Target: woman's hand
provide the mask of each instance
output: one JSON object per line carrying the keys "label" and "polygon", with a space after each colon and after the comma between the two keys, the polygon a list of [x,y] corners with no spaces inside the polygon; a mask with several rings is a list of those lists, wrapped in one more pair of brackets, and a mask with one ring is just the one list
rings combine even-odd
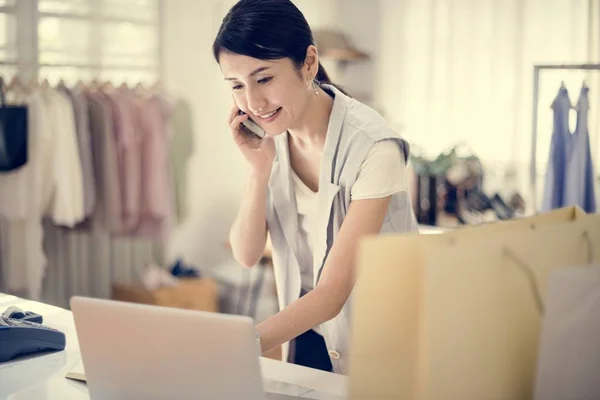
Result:
{"label": "woman's hand", "polygon": [[272,137],[268,135],[261,139],[241,128],[240,124],[244,121],[249,118],[247,114],[238,115],[239,109],[235,103],[228,119],[231,132],[236,144],[252,168],[254,173],[264,176],[269,176],[271,171],[272,165],[275,155],[275,145]]}

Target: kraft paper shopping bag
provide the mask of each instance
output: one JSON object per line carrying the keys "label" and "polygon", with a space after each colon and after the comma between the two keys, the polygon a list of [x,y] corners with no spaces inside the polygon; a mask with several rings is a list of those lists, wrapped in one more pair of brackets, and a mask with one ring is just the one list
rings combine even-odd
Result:
{"label": "kraft paper shopping bag", "polygon": [[533,229],[522,221],[509,229],[504,225],[481,227],[430,236],[383,236],[365,239],[361,244],[358,257],[358,279],[353,300],[353,319],[350,370],[350,395],[352,399],[411,399],[446,400],[525,399],[532,398],[540,333],[548,276],[551,270],[569,265],[581,265],[600,258],[600,232],[600,215],[581,215],[567,222],[537,224]]}
{"label": "kraft paper shopping bag", "polygon": [[506,230],[529,228],[533,230],[540,226],[551,224],[574,221],[585,216],[586,212],[578,206],[570,206],[524,218],[518,218],[510,220],[501,220],[496,222],[488,223],[476,226],[465,226],[459,229],[462,232],[467,231],[472,233],[478,235],[485,230],[491,230],[495,232]]}

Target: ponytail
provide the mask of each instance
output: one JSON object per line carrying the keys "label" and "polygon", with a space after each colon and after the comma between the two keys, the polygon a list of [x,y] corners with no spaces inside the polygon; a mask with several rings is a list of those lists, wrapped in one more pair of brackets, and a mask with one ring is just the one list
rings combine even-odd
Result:
{"label": "ponytail", "polygon": [[325,69],[319,61],[319,63],[317,73],[317,74],[315,78],[319,83],[320,84],[328,84],[335,87],[343,93],[348,96],[350,96],[348,92],[339,86],[333,83],[330,78]]}
{"label": "ponytail", "polygon": [[320,62],[319,62],[317,74],[315,78],[318,81],[323,84],[323,83],[328,84],[332,84],[331,80],[326,71]]}

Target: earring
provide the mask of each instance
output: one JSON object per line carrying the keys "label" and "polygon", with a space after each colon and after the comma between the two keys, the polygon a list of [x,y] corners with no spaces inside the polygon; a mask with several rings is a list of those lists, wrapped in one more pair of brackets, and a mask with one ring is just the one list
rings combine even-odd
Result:
{"label": "earring", "polygon": [[318,88],[319,90],[320,83],[317,79],[313,79],[311,82],[312,88],[315,93],[315,95],[318,95],[319,93]]}

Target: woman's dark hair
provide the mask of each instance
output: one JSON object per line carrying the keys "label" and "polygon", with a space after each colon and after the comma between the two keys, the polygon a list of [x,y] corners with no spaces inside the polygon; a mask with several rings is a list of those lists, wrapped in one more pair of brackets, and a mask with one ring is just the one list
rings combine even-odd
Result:
{"label": "woman's dark hair", "polygon": [[[289,0],[240,0],[232,7],[224,18],[220,27],[212,49],[214,58],[218,63],[221,52],[225,51],[264,60],[272,60],[286,58],[290,58],[298,70],[304,63],[308,46],[315,44],[312,32],[309,25],[301,11]],[[333,84],[320,62],[315,79],[321,83]]]}

